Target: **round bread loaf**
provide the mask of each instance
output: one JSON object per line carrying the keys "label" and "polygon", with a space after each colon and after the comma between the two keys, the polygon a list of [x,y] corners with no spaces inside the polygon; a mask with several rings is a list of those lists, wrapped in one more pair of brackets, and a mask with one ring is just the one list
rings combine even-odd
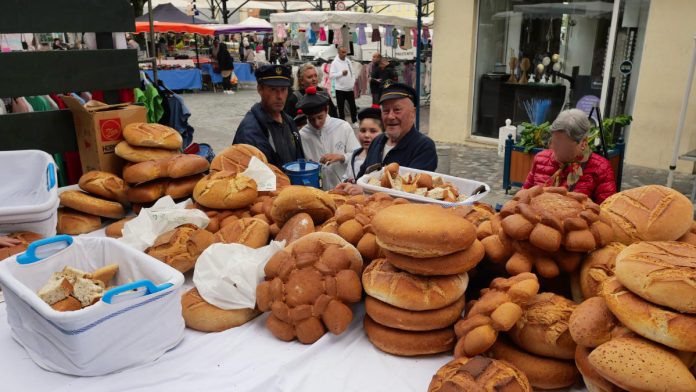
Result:
{"label": "round bread loaf", "polygon": [[385,326],[402,330],[415,331],[427,331],[450,327],[460,318],[465,305],[465,299],[462,297],[450,305],[440,309],[424,311],[411,311],[395,307],[366,295],[365,302],[365,307],[367,315],[371,317],[375,322]]}
{"label": "round bread loaf", "polygon": [[610,218],[615,236],[615,240],[628,245],[640,241],[671,241],[676,240],[685,234],[690,228],[693,222],[693,206],[689,199],[678,191],[659,185],[649,185],[623,191],[609,197],[602,203],[601,207]]}
{"label": "round bread loaf", "polygon": [[481,224],[490,220],[494,216],[496,212],[492,206],[484,203],[475,202],[473,205],[460,206],[452,207],[451,211],[464,218],[471,222],[474,226],[478,228]]}
{"label": "round bread loaf", "polygon": [[336,208],[335,203],[328,193],[315,188],[309,187],[292,185],[287,187],[282,190],[272,203],[270,214],[274,222],[281,226],[293,216],[302,212],[309,214],[314,221],[315,225],[322,224],[334,215]]}
{"label": "round bread loaf", "polygon": [[582,264],[579,276],[579,283],[582,294],[585,299],[599,295],[601,288],[601,284],[609,277],[614,276],[614,271],[616,258],[621,251],[627,247],[623,244],[618,242],[612,242],[606,246],[590,253],[585,259]]}
{"label": "round bread loaf", "polygon": [[62,234],[77,235],[94,231],[101,228],[101,220],[99,216],[92,215],[66,208],[59,208],[57,214],[57,234]]}
{"label": "round bread loaf", "polygon": [[248,308],[228,310],[222,309],[207,302],[202,298],[195,287],[183,294],[181,299],[182,313],[186,326],[192,329],[205,332],[220,332],[231,328],[240,326],[251,320],[261,313],[257,310]]}
{"label": "round bread loaf", "polygon": [[438,205],[426,204],[401,204],[386,208],[377,214],[372,221],[372,227],[377,238],[377,242],[383,249],[417,258],[426,258],[443,256],[464,250],[472,245],[476,237],[476,230],[473,224],[442,207]]}
{"label": "round bread loaf", "polygon": [[362,282],[366,293],[377,299],[402,309],[418,311],[440,309],[452,304],[463,296],[468,284],[468,275],[464,273],[456,275],[429,277],[422,277],[398,270],[384,259],[376,259],[363,271]]}
{"label": "round bread loaf", "polygon": [[367,315],[364,317],[364,330],[370,341],[377,348],[387,353],[400,356],[415,356],[435,354],[450,351],[454,346],[456,338],[452,327],[429,331],[406,331],[388,327],[378,324]]}
{"label": "round bread loaf", "polygon": [[191,175],[191,176],[179,178],[168,180],[168,181],[164,190],[164,195],[170,196],[176,200],[188,198],[192,196],[194,190],[196,185],[204,176],[202,173]]}
{"label": "round bread loaf", "polygon": [[680,242],[641,242],[630,245],[619,254],[616,260],[616,276],[621,284],[647,301],[674,309],[680,312],[691,313],[696,313],[696,246]]}
{"label": "round bread loaf", "polygon": [[70,190],[62,192],[59,196],[60,198],[60,204],[66,207],[89,214],[116,219],[120,219],[125,215],[125,211],[123,207],[120,203],[106,200],[95,197],[83,192],[75,190]]}
{"label": "round bread loaf", "polygon": [[132,146],[148,147],[161,148],[171,150],[178,150],[182,147],[183,141],[182,137],[178,131],[170,127],[155,123],[130,123],[123,129],[123,138]]}
{"label": "round bread loaf", "polygon": [[124,180],[111,173],[99,171],[91,171],[82,175],[79,180],[79,187],[83,190],[106,199],[123,203],[127,202],[127,194],[128,186],[124,181]]}
{"label": "round bread loaf", "polygon": [[267,157],[257,148],[251,145],[245,144],[235,144],[226,148],[217,154],[211,163],[210,169],[212,172],[223,171],[239,172],[243,171],[247,168],[252,157],[255,157],[267,164]]}
{"label": "round bread loaf", "polygon": [[480,356],[476,356],[472,358],[462,357],[454,359],[439,369],[433,377],[427,392],[487,392],[491,391],[522,392],[532,392],[533,390],[525,374],[507,361],[498,360]]}
{"label": "round bread loaf", "polygon": [[678,357],[662,347],[646,340],[636,337],[623,337],[613,339],[594,349],[588,356],[589,362],[596,371],[603,377],[620,387],[630,391],[662,391],[679,392],[696,391],[696,380],[689,370]]}
{"label": "round bread loaf", "polygon": [[7,234],[9,235],[6,236],[20,241],[20,244],[4,247],[0,247],[0,260],[3,260],[13,255],[23,252],[27,249],[28,245],[33,242],[43,238],[43,236],[39,234],[31,232],[25,231]]}
{"label": "round bread loaf", "polygon": [[555,389],[564,388],[573,385],[578,379],[578,372],[573,362],[537,356],[520,350],[502,339],[498,339],[489,351],[489,355],[496,359],[507,361],[525,373],[531,385],[536,389]]}
{"label": "round bread loaf", "polygon": [[695,220],[689,230],[683,236],[678,239],[678,241],[688,243],[696,246],[696,222]]}
{"label": "round bread loaf", "polygon": [[568,324],[571,314],[576,306],[574,302],[553,293],[540,293],[528,302],[521,317],[509,332],[511,339],[520,347],[533,354],[560,359],[573,359],[576,345],[569,331]]}
{"label": "round bread loaf", "polygon": [[591,297],[578,305],[572,313],[569,320],[569,330],[573,339],[578,345],[588,347],[596,347],[608,341],[615,336],[620,325],[618,321],[606,305],[605,300],[601,297]]}
{"label": "round bread loaf", "polygon": [[589,362],[589,358],[588,357],[592,349],[578,345],[576,349],[575,358],[575,363],[582,377],[588,392],[621,392],[622,389],[608,381],[595,370]]}
{"label": "round bread loaf", "polygon": [[464,250],[443,256],[430,258],[416,258],[392,252],[388,250],[384,250],[385,257],[389,263],[402,270],[415,274],[428,276],[443,275],[453,275],[463,273],[472,269],[482,260],[485,255],[485,250],[480,241],[476,240],[471,246]]}
{"label": "round bread loaf", "polygon": [[315,231],[314,223],[311,216],[305,213],[299,213],[294,216],[283,225],[279,232],[275,237],[276,242],[285,240],[287,245],[304,236]]}
{"label": "round bread loaf", "polygon": [[229,243],[239,243],[247,246],[251,248],[259,248],[268,244],[270,233],[269,225],[264,221],[253,218],[243,218],[241,219],[235,219],[231,224],[223,224],[223,226],[215,235],[216,242]]}
{"label": "round bread loaf", "polygon": [[116,146],[114,151],[116,155],[130,162],[135,162],[135,163],[166,158],[179,155],[179,151],[159,148],[142,147],[132,146],[125,141],[121,141]]}
{"label": "round bread loaf", "polygon": [[185,177],[204,172],[208,170],[209,164],[205,158],[194,154],[182,154],[167,158],[142,162],[130,165],[123,170],[123,176],[125,181],[129,183],[136,184],[150,181],[160,178],[178,178]]}
{"label": "round bread loaf", "polygon": [[252,179],[243,175],[236,175],[230,172],[224,171],[212,173],[207,175],[197,183],[194,189],[193,196],[194,200],[204,206],[216,209],[235,209],[250,206],[258,195],[256,182]]}
{"label": "round bread loaf", "polygon": [[204,250],[214,242],[214,238],[213,234],[192,224],[186,224],[158,236],[153,245],[143,251],[153,257],[167,264],[181,272],[186,273],[194,267],[198,257]]}
{"label": "round bread loaf", "polygon": [[116,238],[121,238],[123,235],[122,231],[126,223],[136,217],[127,217],[110,224],[105,227],[105,233],[107,237]]}

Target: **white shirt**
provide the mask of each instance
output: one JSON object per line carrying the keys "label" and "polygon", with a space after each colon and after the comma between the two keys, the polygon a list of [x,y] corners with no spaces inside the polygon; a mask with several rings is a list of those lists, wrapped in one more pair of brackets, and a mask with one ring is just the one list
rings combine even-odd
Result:
{"label": "white shirt", "polygon": [[325,190],[331,190],[349,176],[350,159],[353,151],[360,147],[360,145],[351,126],[346,121],[328,116],[322,130],[317,130],[310,124],[308,124],[300,130],[300,134],[304,153],[306,159],[318,162],[322,155],[331,153],[334,154],[342,154],[344,157],[344,162],[336,162],[322,166],[322,175],[323,183],[322,188]]}
{"label": "white shirt", "polygon": [[[351,64],[351,61],[347,56],[345,60],[341,60],[337,55],[331,64],[329,78],[335,81],[335,89],[342,91],[353,91],[356,77]],[[348,71],[346,76],[342,74],[344,70]]]}

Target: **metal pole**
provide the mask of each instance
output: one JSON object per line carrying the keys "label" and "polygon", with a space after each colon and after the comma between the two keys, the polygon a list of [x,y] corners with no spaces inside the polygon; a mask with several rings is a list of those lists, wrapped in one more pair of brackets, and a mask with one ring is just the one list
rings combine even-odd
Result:
{"label": "metal pole", "polygon": [[196,60],[196,67],[200,69],[199,49],[198,40],[198,35],[196,32],[194,35],[195,44]]}
{"label": "metal pole", "polygon": [[228,24],[228,19],[227,4],[227,0],[222,0],[222,10],[223,22],[224,24]]}
{"label": "metal pole", "polygon": [[607,51],[605,59],[602,85],[600,99],[600,108],[604,117],[609,115],[606,111],[607,95],[612,68],[615,43],[618,20],[618,16],[621,0],[614,0],[609,36],[607,44]]}
{"label": "metal pole", "polygon": [[422,0],[418,0],[417,9],[417,34],[416,57],[416,124],[416,128],[420,131],[420,101],[421,69],[421,40],[422,18]]}
{"label": "metal pole", "polygon": [[683,99],[675,140],[672,159],[669,167],[669,171],[667,183],[667,187],[671,187],[673,182],[679,151],[680,144],[685,123],[686,111],[687,113],[689,99],[694,77],[694,70],[696,67],[696,34],[694,37],[695,45],[694,47],[687,80],[685,92]]}
{"label": "metal pole", "polygon": [[368,1],[366,0],[364,0],[363,4],[364,12],[365,13],[369,12],[368,11]]}
{"label": "metal pole", "polygon": [[149,29],[150,44],[151,46],[150,48],[153,60],[152,62],[153,64],[152,70],[153,72],[153,82],[156,86],[158,82],[157,67],[157,58],[155,49],[154,34],[154,24],[152,12],[152,0],[147,0],[148,7]]}

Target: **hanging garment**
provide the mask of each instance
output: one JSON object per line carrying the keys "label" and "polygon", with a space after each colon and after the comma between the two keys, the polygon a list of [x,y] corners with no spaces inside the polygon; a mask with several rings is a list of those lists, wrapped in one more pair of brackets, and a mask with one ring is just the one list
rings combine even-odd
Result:
{"label": "hanging garment", "polygon": [[338,46],[338,47],[342,47],[343,45],[343,36],[341,32],[340,28],[332,28],[333,35],[333,39],[332,43]]}
{"label": "hanging garment", "polygon": [[424,26],[422,29],[422,35],[426,40],[426,41],[431,38],[428,26]]}
{"label": "hanging garment", "polygon": [[372,28],[371,42],[377,42],[381,41],[380,30],[380,29],[379,25],[374,24],[373,23]]}
{"label": "hanging garment", "polygon": [[405,33],[403,45],[404,49],[408,50],[409,49],[413,48],[412,42],[413,42],[411,35],[412,31],[411,29],[405,29]]}
{"label": "hanging garment", "polygon": [[298,39],[300,48],[300,52],[304,54],[309,53],[308,43],[306,34],[305,30],[300,30],[298,34]]}
{"label": "hanging garment", "polygon": [[277,24],[274,29],[274,43],[282,43],[286,40],[287,35],[284,24]]}
{"label": "hanging garment", "polygon": [[67,108],[67,107],[61,98],[56,94],[49,94],[49,97],[57,104],[59,109],[63,109]]}
{"label": "hanging garment", "polygon": [[170,108],[169,115],[169,126],[177,130],[182,136],[184,148],[190,145],[193,139],[194,128],[189,125],[188,120],[190,117],[191,113],[185,104],[183,98],[177,94],[173,94],[168,96],[167,100]]}
{"label": "hanging garment", "polygon": [[14,113],[25,113],[30,112],[29,105],[24,103],[20,98],[13,98],[12,101],[11,108],[11,112]]}
{"label": "hanging garment", "polygon": [[426,61],[425,66],[425,71],[423,87],[426,94],[429,94],[431,90],[431,81],[432,65],[429,57]]}
{"label": "hanging garment", "polygon": [[418,46],[418,42],[417,29],[413,28],[411,29],[412,39],[412,45],[413,47],[417,47]]}
{"label": "hanging garment", "polygon": [[36,112],[41,112],[50,110],[50,106],[46,101],[42,100],[40,96],[27,96],[29,97],[24,97],[34,110]]}
{"label": "hanging garment", "polygon": [[322,67],[322,71],[324,76],[322,80],[322,88],[327,91],[331,91],[331,80],[329,76],[327,75],[330,75],[330,63],[325,63]]}
{"label": "hanging garment", "polygon": [[390,25],[386,25],[385,28],[385,45],[389,47],[393,46],[392,45],[393,36],[392,35],[392,26]]}
{"label": "hanging garment", "polygon": [[309,44],[314,45],[317,43],[317,39],[318,39],[317,33],[313,30],[309,30],[309,36],[308,40]]}
{"label": "hanging garment", "polygon": [[399,37],[399,47],[403,48],[405,45],[405,35],[403,34],[402,33]]}
{"label": "hanging garment", "polygon": [[316,33],[319,33],[320,29],[320,25],[319,24],[315,22],[316,23],[310,23],[310,30]]}
{"label": "hanging garment", "polygon": [[391,47],[395,49],[398,48],[399,40],[399,33],[397,29],[395,28],[394,27],[391,33],[392,38]]}
{"label": "hanging garment", "polygon": [[85,102],[90,102],[88,101],[92,100],[92,94],[88,92],[84,91],[86,92],[82,92],[79,94]]}
{"label": "hanging garment", "polygon": [[71,93],[70,96],[78,100],[81,105],[84,105],[86,102],[82,97],[75,93]]}
{"label": "hanging garment", "polygon": [[349,28],[345,25],[343,25],[340,30],[341,38],[343,47],[349,49],[349,46],[351,37]]}
{"label": "hanging garment", "polygon": [[364,45],[367,43],[366,36],[365,32],[366,24],[359,24],[357,29],[358,39],[357,41],[358,45]]}
{"label": "hanging garment", "polygon": [[163,99],[153,84],[147,83],[144,91],[138,88],[134,89],[136,102],[144,104],[147,110],[147,115],[148,123],[158,123],[164,112],[162,104]]}
{"label": "hanging garment", "polygon": [[59,110],[60,108],[56,102],[48,95],[44,95],[43,97],[51,108],[53,110]]}
{"label": "hanging garment", "polygon": [[324,27],[321,27],[319,33],[319,40],[322,41],[327,41],[327,36],[326,31]]}
{"label": "hanging garment", "polygon": [[414,68],[413,64],[404,64],[403,69],[403,83],[409,85],[409,86],[413,86],[414,82],[414,77],[413,72]]}

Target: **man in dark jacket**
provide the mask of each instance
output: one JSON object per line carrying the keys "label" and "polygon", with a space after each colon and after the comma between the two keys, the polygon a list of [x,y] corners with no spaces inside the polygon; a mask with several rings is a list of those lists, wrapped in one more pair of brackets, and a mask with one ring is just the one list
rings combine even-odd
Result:
{"label": "man in dark jacket", "polygon": [[261,102],[254,104],[249,112],[245,116],[237,130],[232,144],[249,144],[255,146],[264,153],[270,163],[280,168],[286,163],[305,158],[304,157],[299,133],[292,118],[283,112],[284,105],[288,94],[288,90],[291,85],[291,67],[276,65],[265,65],[255,71],[257,82],[257,91],[261,98]]}
{"label": "man in dark jacket", "polygon": [[234,69],[234,65],[233,60],[227,48],[225,43],[221,43],[218,38],[215,38],[213,42],[213,51],[216,54],[215,59],[222,77],[223,83],[223,91],[228,94],[231,92],[232,87],[231,80],[231,76]]}

